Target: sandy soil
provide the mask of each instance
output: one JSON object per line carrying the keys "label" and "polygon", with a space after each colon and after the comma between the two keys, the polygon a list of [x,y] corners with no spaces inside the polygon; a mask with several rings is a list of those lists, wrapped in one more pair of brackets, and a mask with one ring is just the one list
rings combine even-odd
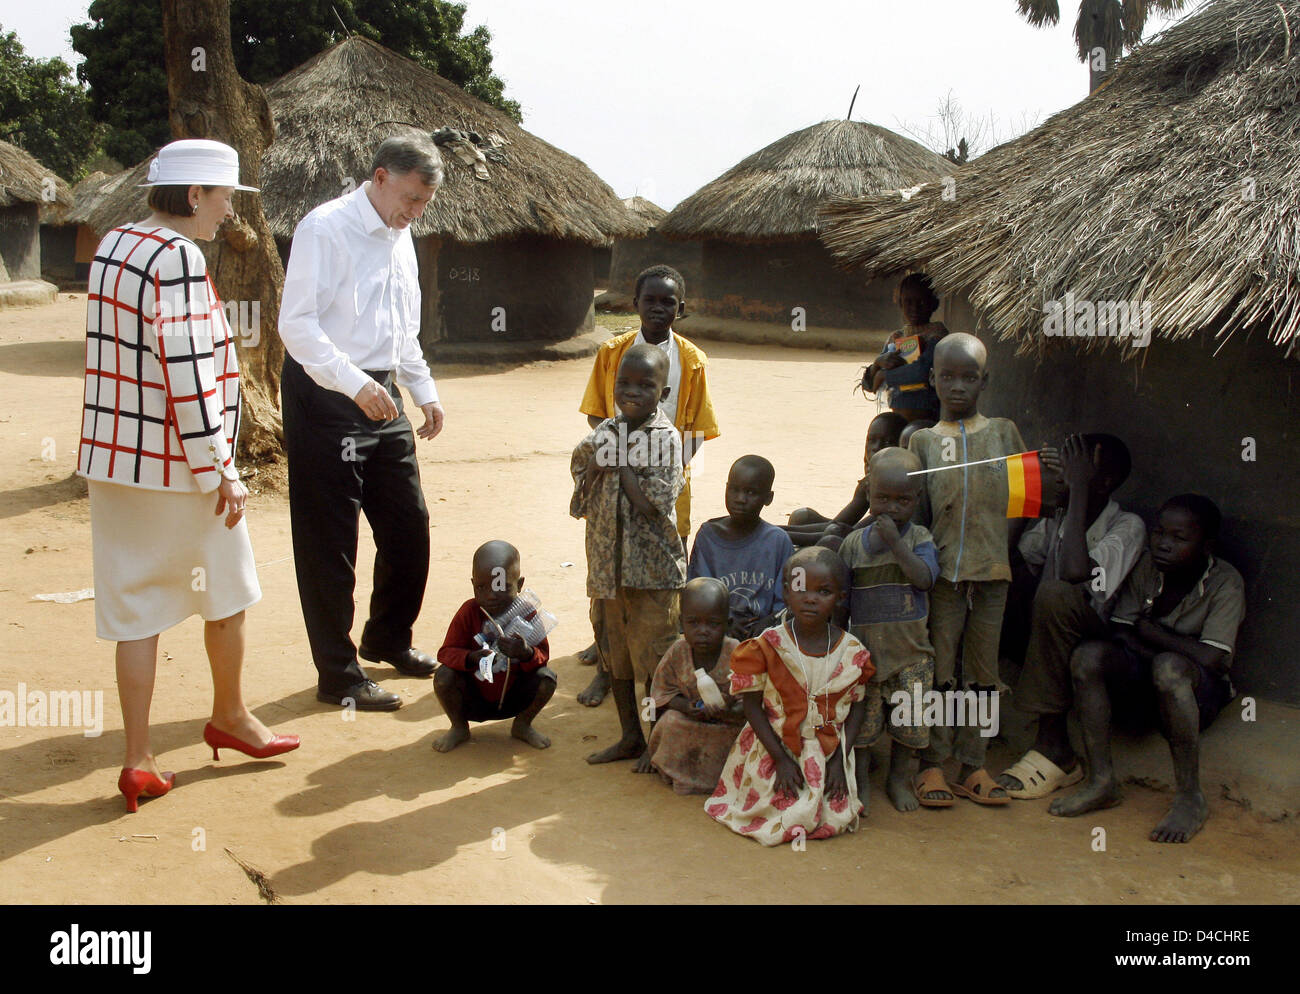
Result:
{"label": "sandy soil", "polygon": [[[541,753],[509,738],[508,723],[475,726],[474,742],[444,757],[429,749],[433,735],[448,726],[426,681],[403,678],[379,665],[371,673],[408,702],[397,714],[360,714],[351,722],[317,702],[292,570],[287,501],[274,493],[255,498],[249,520],[265,597],[248,615],[247,698],[276,731],[301,733],[305,745],[282,762],[212,761],[200,738],[211,700],[198,618],[165,634],[154,708],[155,749],[165,769],[177,770],[178,788],[128,817],[114,787],[123,749],[110,645],[95,639],[92,601],[67,605],[33,601],[32,595],[92,585],[88,506],[74,471],[80,406],[84,299],[63,295],[55,306],[0,313],[0,517],[4,517],[0,689],[103,690],[107,714],[102,737],[88,738],[73,728],[0,728],[0,902],[260,902],[258,886],[226,850],[265,876],[269,888],[284,902],[1066,902],[1291,902],[1300,898],[1293,827],[1265,822],[1216,797],[1207,829],[1190,847],[1156,846],[1145,840],[1169,796],[1133,784],[1122,807],[1077,821],[1050,818],[1044,801],[899,814],[885,803],[879,770],[871,815],[858,834],[791,850],[765,850],[709,821],[700,804],[620,765],[590,768],[582,757],[617,733],[611,704],[590,711],[574,701],[591,673],[571,656],[588,642],[581,523],[568,518],[568,453],[586,429],[575,408],[591,364],[586,360],[511,368],[447,367],[435,370],[449,417],[443,436],[420,447],[424,485],[433,516],[433,565],[416,644],[434,652],[454,609],[468,594],[469,552],[484,539],[506,538],[521,547],[528,582],[562,620],[552,639],[560,690],[538,723],[555,744]],[[862,434],[871,406],[851,393],[857,356],[714,344],[710,379],[724,435],[704,447],[695,466],[696,523],[722,512],[722,485],[731,460],[751,450],[771,457],[779,470],[772,519],[802,504],[838,510],[861,471]],[[371,549],[363,526],[358,603],[369,598]],[[1106,828],[1106,852],[1092,849],[1097,826]]]}

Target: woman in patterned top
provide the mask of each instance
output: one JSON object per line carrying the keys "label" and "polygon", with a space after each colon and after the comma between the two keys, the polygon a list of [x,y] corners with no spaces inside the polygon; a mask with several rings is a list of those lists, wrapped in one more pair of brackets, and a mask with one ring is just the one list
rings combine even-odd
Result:
{"label": "woman in patterned top", "polygon": [[118,786],[133,812],[139,796],[159,796],[172,788],[175,775],[160,772],[150,747],[149,722],[159,634],[197,612],[205,618],[205,640],[214,682],[214,707],[203,737],[212,748],[229,747],[261,759],[297,748],[298,736],[274,736],[243,704],[240,676],[244,652],[243,610],[261,598],[244,518],[247,494],[234,463],[240,399],[235,341],[195,240],[211,240],[232,210],[233,190],[256,190],[239,184],[236,150],[212,140],[182,140],[162,148],[149,171],[151,217],[108,231],[96,250],[89,277],[84,404],[77,473],[89,480],[97,634],[116,643],[116,670],[127,748]]}

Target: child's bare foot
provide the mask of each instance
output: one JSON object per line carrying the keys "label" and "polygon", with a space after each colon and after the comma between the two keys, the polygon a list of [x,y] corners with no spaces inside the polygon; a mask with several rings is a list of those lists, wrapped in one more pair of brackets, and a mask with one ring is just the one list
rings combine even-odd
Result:
{"label": "child's bare foot", "polygon": [[892,764],[886,782],[886,793],[890,800],[899,812],[908,812],[917,810],[920,804],[912,785],[912,775],[910,770],[897,764]]}
{"label": "child's bare foot", "polygon": [[529,723],[520,723],[517,719],[512,725],[511,736],[538,749],[547,749],[551,744],[551,739],[538,731]]}
{"label": "child's bare foot", "polygon": [[1194,792],[1177,794],[1167,814],[1149,835],[1150,841],[1162,843],[1186,843],[1200,830],[1208,816],[1208,804],[1203,794],[1199,789]]}
{"label": "child's bare foot", "polygon": [[577,658],[581,665],[589,666],[597,663],[598,653],[595,641],[586,648],[577,654]]}
{"label": "child's bare foot", "polygon": [[638,759],[633,768],[633,773],[644,774],[653,772],[653,768],[651,764],[648,747]]}
{"label": "child's bare foot", "polygon": [[612,746],[588,756],[586,761],[592,765],[639,758],[646,749],[646,744],[643,737],[639,735],[634,738],[622,738]]}
{"label": "child's bare foot", "polygon": [[590,683],[577,697],[578,702],[589,707],[596,707],[601,704],[610,691],[611,683],[609,673],[598,669]]}
{"label": "child's bare foot", "polygon": [[436,751],[444,753],[451,751],[464,742],[469,741],[471,737],[468,725],[464,726],[454,726],[442,736],[434,740],[433,747]]}
{"label": "child's bare foot", "polygon": [[1077,790],[1066,796],[1058,798],[1052,801],[1049,807],[1050,814],[1062,817],[1072,817],[1118,805],[1123,798],[1118,785],[1113,778],[1103,781],[1086,780]]}

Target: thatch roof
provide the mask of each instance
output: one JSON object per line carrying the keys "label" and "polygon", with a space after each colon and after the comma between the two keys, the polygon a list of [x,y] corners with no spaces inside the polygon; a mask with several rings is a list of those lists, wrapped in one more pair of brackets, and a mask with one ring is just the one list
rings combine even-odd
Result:
{"label": "thatch roof", "polygon": [[147,177],[152,155],[132,167],[107,177],[98,186],[82,185],[89,184],[90,177],[77,187],[76,203],[67,216],[68,222],[87,225],[101,235],[121,224],[144,220],[152,211],[147,205],[148,188],[140,187]]}
{"label": "thatch roof", "polygon": [[816,236],[819,228],[817,208],[831,197],[856,197],[909,187],[953,173],[956,166],[915,142],[871,123],[841,120],[823,122],[785,136],[748,157],[680,203],[659,227],[659,233],[678,238],[704,238],[752,242],[794,239]]}
{"label": "thatch roof", "polygon": [[[289,239],[300,219],[313,208],[345,192],[348,178],[357,186],[367,178],[374,149],[385,137],[408,129],[384,121],[409,121],[428,133],[445,126],[505,138],[505,162],[487,161],[489,180],[476,179],[473,170],[445,151],[445,183],[411,231],[417,237],[433,234],[463,242],[483,242],[529,234],[601,244],[635,231],[634,223],[612,189],[579,160],[518,127],[510,118],[430,71],[368,39],[354,36],[328,49],[265,88],[276,125],[276,138],[263,157],[259,184],[264,210],[274,236]],[[138,176],[115,186],[91,212],[93,226],[100,231],[147,215],[146,190],[135,188],[145,177],[148,159],[129,171]]]}
{"label": "thatch roof", "polygon": [[89,212],[102,198],[106,189],[112,189],[113,181],[123,173],[110,174],[102,171],[96,171],[89,174],[72,188],[73,205],[65,211],[60,223],[65,224],[88,224]]}
{"label": "thatch roof", "polygon": [[1296,344],[1300,321],[1300,117],[1300,0],[1216,0],[1122,59],[1106,86],[1022,137],[992,150],[967,166],[956,184],[955,199],[944,200],[941,186],[929,186],[906,202],[897,196],[835,203],[825,209],[824,243],[845,263],[878,275],[923,268],[940,288],[966,293],[984,322],[1001,338],[1018,338],[1025,349],[1043,347],[1044,302],[1064,300],[1150,301],[1155,334],[1177,340],[1211,328],[1219,339],[1264,322],[1277,345]]}
{"label": "thatch roof", "polygon": [[[72,204],[71,190],[66,182],[44,166],[22,148],[0,140],[0,208],[26,203],[46,204],[54,203],[67,208]],[[44,181],[51,176],[54,180],[55,194],[53,201],[47,201],[44,196]]]}
{"label": "thatch roof", "polygon": [[639,233],[643,235],[648,231],[657,227],[668,214],[666,210],[649,200],[639,196],[623,199],[623,205],[635,220],[636,224],[644,230]]}
{"label": "thatch roof", "polygon": [[474,98],[450,82],[368,39],[354,36],[332,47],[267,87],[278,136],[263,158],[261,180],[264,207],[274,234],[289,238],[300,218],[317,205],[339,195],[347,176],[359,184],[368,174],[374,148],[386,136],[403,131],[399,125],[374,126],[385,121],[409,121],[428,133],[445,126],[486,136],[492,132],[506,140],[504,163],[488,161],[489,180],[476,179],[472,170],[446,153],[446,184],[412,228],[416,237],[431,234],[464,242],[481,242],[530,234],[602,244],[630,230],[626,211],[611,189],[582,162],[522,129],[502,112]]}

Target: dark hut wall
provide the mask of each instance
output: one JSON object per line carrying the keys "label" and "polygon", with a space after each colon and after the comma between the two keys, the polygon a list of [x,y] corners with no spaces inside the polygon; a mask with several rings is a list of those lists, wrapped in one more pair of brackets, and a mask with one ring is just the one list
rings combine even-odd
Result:
{"label": "dark hut wall", "polygon": [[702,289],[701,243],[692,241],[675,241],[653,232],[644,238],[615,240],[608,284],[609,292],[624,295],[630,300],[634,295],[636,278],[644,269],[657,264],[666,264],[678,270],[686,281],[686,294],[688,301],[694,301]]}
{"label": "dark hut wall", "polygon": [[590,331],[594,328],[592,246],[582,242],[530,236],[513,239],[471,244],[442,240],[437,257],[437,281],[440,328],[436,334],[427,311],[420,338],[426,345],[436,341],[560,340]]}
{"label": "dark hut wall", "polygon": [[702,289],[692,295],[688,281],[688,297],[694,296],[704,315],[788,324],[794,307],[803,307],[807,325],[881,329],[897,327],[900,319],[892,300],[893,284],[882,280],[867,280],[834,268],[830,254],[820,242],[811,239],[765,243],[736,243],[706,239],[702,249]]}
{"label": "dark hut wall", "polygon": [[[1014,354],[1014,346],[983,333],[989,352],[990,383],[981,407],[987,414],[1014,418],[1028,445],[1058,444],[1069,431],[1103,431],[1122,437],[1133,453],[1133,473],[1115,497],[1123,506],[1140,514],[1150,526],[1162,500],[1177,493],[1199,492],[1213,499],[1225,515],[1220,545],[1223,556],[1241,572],[1247,588],[1247,615],[1239,636],[1231,675],[1239,692],[1300,706],[1300,612],[1295,609],[1295,591],[1300,590],[1300,519],[1292,499],[1300,490],[1300,461],[1295,458],[1300,420],[1300,362],[1283,360],[1261,334],[1230,342],[1215,360],[1210,342],[1153,340],[1141,361],[1120,363],[1112,352],[1081,354],[1066,347],[1055,348],[1040,362]],[[969,306],[959,299],[948,302],[945,319],[955,331],[975,328]],[[1255,439],[1257,461],[1242,461],[1245,437]]]}
{"label": "dark hut wall", "polygon": [[597,285],[606,286],[609,282],[613,253],[612,247],[597,247],[592,249],[593,261],[593,276]]}
{"label": "dark hut wall", "polygon": [[38,279],[40,275],[40,243],[39,206],[35,203],[18,203],[0,209],[0,256],[11,281]]}
{"label": "dark hut wall", "polygon": [[40,228],[40,264],[43,275],[56,281],[72,281],[77,275],[76,255],[78,235],[78,227],[74,225],[62,225],[42,224]]}

